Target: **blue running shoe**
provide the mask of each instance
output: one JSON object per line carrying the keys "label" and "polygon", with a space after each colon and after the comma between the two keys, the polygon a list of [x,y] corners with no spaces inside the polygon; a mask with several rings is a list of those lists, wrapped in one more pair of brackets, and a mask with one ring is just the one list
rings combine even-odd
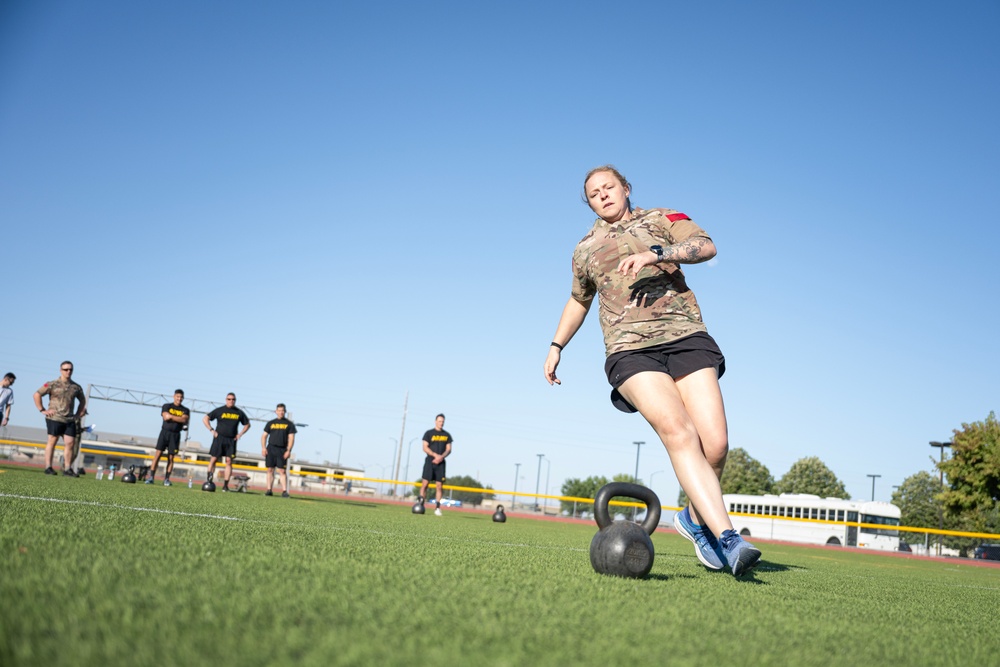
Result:
{"label": "blue running shoe", "polygon": [[695,545],[695,552],[700,562],[706,567],[712,570],[721,570],[726,566],[722,550],[711,531],[702,526],[695,525],[690,517],[689,508],[685,507],[681,512],[675,513],[673,523],[676,531]]}
{"label": "blue running shoe", "polygon": [[152,485],[154,482],[153,478],[152,477],[148,477],[145,481],[144,483],[148,485]]}
{"label": "blue running shoe", "polygon": [[762,553],[752,545],[744,540],[735,530],[730,529],[723,532],[719,541],[733,575],[738,577],[752,570],[758,563]]}

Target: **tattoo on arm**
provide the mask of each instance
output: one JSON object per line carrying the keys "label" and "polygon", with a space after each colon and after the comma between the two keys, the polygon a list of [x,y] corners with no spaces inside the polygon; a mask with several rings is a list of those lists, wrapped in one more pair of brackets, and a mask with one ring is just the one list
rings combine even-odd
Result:
{"label": "tattoo on arm", "polygon": [[713,246],[711,239],[704,237],[693,237],[685,241],[664,248],[664,262],[668,262],[692,264],[699,263],[710,259],[715,253],[705,253],[705,248]]}

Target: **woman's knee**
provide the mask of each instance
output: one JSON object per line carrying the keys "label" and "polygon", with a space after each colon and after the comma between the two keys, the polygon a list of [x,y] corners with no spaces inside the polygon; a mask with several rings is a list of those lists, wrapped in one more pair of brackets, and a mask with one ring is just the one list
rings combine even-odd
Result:
{"label": "woman's knee", "polygon": [[729,449],[728,438],[723,437],[721,438],[715,438],[703,439],[702,446],[706,459],[712,467],[721,470],[725,465]]}
{"label": "woman's knee", "polygon": [[687,449],[695,449],[700,447],[700,442],[697,430],[692,422],[688,420],[665,420],[652,424],[656,432],[668,451],[681,451]]}

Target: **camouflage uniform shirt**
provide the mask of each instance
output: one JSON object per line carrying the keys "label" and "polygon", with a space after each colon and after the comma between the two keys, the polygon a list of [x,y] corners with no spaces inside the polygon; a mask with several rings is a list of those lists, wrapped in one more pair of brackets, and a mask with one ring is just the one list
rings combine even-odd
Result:
{"label": "camouflage uniform shirt", "polygon": [[38,391],[39,396],[49,395],[48,409],[54,414],[46,419],[57,422],[68,423],[76,418],[76,411],[74,407],[74,399],[79,400],[82,406],[86,400],[82,386],[73,381],[60,378],[44,384]]}
{"label": "camouflage uniform shirt", "polygon": [[648,251],[652,245],[668,246],[695,237],[709,238],[707,234],[684,214],[670,209],[633,209],[631,219],[610,224],[599,217],[590,231],[577,245],[572,258],[573,277],[572,297],[583,304],[591,300],[596,294],[599,298],[599,316],[604,336],[607,355],[627,350],[635,350],[671,342],[694,333],[707,331],[694,294],[687,285],[684,275],[677,264],[666,262],[641,268],[637,277],[617,273],[618,262],[630,255]]}

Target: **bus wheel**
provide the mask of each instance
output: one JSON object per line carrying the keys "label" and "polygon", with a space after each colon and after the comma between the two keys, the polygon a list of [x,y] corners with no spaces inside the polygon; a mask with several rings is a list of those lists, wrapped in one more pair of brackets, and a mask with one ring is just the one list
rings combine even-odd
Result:
{"label": "bus wheel", "polygon": [[751,535],[750,530],[747,528],[742,528],[739,534],[743,537],[750,537]]}
{"label": "bus wheel", "polygon": [[836,537],[830,537],[826,543],[829,546],[841,546],[841,544],[840,540]]}

